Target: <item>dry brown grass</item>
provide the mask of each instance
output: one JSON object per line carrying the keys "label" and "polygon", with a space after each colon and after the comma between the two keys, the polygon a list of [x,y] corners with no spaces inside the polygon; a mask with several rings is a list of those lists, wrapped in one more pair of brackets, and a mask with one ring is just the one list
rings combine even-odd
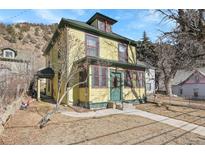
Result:
{"label": "dry brown grass", "polygon": [[[66,116],[59,114],[55,114],[47,126],[40,130],[37,126],[38,121],[41,119],[43,113],[47,112],[52,106],[49,104],[34,103],[26,110],[21,110],[17,111],[15,115],[10,119],[9,123],[7,123],[5,131],[3,132],[2,141],[0,139],[0,144],[204,144],[204,139],[203,137],[168,125],[141,117],[137,116],[129,115],[112,115],[103,117],[95,118],[75,118]],[[148,111],[151,107],[148,104],[143,104]],[[139,106],[142,108],[144,106]]]}

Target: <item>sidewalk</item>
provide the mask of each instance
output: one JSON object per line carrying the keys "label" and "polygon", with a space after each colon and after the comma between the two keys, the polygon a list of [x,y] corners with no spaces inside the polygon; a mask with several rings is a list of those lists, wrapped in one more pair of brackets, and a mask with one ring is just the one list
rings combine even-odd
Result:
{"label": "sidewalk", "polygon": [[107,109],[105,110],[100,110],[95,112],[93,111],[84,113],[70,112],[65,112],[67,111],[61,112],[61,113],[68,116],[75,117],[88,117],[92,118],[97,117],[101,117],[105,116],[118,114],[133,115],[140,116],[146,118],[162,123],[179,128],[183,130],[195,133],[200,135],[205,136],[205,127],[190,123],[180,120],[178,120],[164,116],[159,115],[157,114],[151,113],[144,111],[136,109],[116,110],[118,109]]}

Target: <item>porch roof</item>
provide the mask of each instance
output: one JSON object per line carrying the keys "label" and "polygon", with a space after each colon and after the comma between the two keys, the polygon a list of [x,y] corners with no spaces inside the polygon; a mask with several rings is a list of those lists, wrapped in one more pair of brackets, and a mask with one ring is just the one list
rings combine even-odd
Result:
{"label": "porch roof", "polygon": [[88,62],[90,64],[97,65],[101,64],[100,65],[112,67],[118,67],[126,69],[143,69],[147,68],[147,66],[143,64],[134,64],[123,62],[121,62],[113,60],[104,59],[96,57],[88,56],[87,56],[83,58],[78,60],[78,61],[75,62],[78,63],[84,63]]}
{"label": "porch roof", "polygon": [[52,79],[53,78],[55,74],[53,69],[49,67],[42,69],[37,72],[36,76],[39,78],[43,78]]}

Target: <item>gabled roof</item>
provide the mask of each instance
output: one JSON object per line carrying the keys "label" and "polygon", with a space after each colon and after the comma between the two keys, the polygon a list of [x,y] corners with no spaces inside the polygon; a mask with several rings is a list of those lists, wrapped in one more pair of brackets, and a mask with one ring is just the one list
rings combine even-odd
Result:
{"label": "gabled roof", "polygon": [[90,25],[95,19],[101,19],[106,20],[111,24],[113,25],[114,24],[118,21],[114,19],[113,19],[98,12],[94,14],[86,23]]}
{"label": "gabled roof", "polygon": [[172,85],[178,85],[182,83],[188,79],[194,72],[195,74],[195,71],[197,71],[203,75],[205,76],[205,67],[201,67],[203,68],[198,68],[191,70],[178,70],[173,80],[172,81]]}
{"label": "gabled roof", "polygon": [[[136,41],[133,40],[120,35],[112,32],[105,32],[96,28],[95,27],[88,24],[87,23],[75,20],[62,18],[58,26],[58,29],[63,27],[68,26],[73,28],[78,29],[83,31],[94,35],[101,36],[111,39],[126,43],[133,45],[136,45]],[[53,36],[47,47],[44,52],[45,55],[48,52],[52,46],[52,43],[50,42],[55,42],[56,37],[60,34],[58,32],[57,29]]]}
{"label": "gabled roof", "polygon": [[55,73],[53,69],[49,67],[42,69],[37,72],[36,76],[39,78],[45,78],[52,79],[54,77]]}

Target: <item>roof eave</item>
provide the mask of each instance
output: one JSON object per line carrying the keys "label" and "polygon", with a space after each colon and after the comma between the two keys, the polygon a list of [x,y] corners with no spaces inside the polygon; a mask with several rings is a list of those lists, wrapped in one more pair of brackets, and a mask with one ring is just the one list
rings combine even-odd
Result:
{"label": "roof eave", "polygon": [[126,38],[121,38],[114,36],[112,36],[108,33],[102,32],[98,30],[92,29],[90,29],[86,27],[73,23],[64,18],[62,18],[56,30],[46,48],[43,54],[44,56],[47,55],[48,52],[52,46],[52,43],[56,42],[55,41],[55,39],[58,35],[58,29],[63,28],[61,27],[67,26],[75,28],[86,31],[87,32],[103,36],[109,38],[123,42],[126,42],[130,44],[130,45],[134,45],[135,46],[137,44],[136,41]]}

